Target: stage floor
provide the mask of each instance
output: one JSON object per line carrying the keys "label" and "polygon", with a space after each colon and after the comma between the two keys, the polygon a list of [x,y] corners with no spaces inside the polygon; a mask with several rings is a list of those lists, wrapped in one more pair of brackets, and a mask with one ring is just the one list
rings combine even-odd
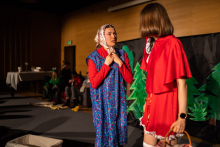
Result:
{"label": "stage floor", "polygon": [[[29,105],[29,103],[36,103],[44,100],[40,98],[42,95],[31,93],[22,93],[18,94],[15,94],[14,98],[10,98],[10,94],[4,94],[0,95],[0,147],[4,147],[7,142],[18,137],[28,134],[32,134],[54,138],[61,139],[63,140],[63,147],[93,147],[95,140],[95,131],[92,119],[91,108],[85,108],[81,107],[79,112],[75,112],[70,109],[58,110],[52,110],[47,107],[42,107]],[[137,128],[131,127],[133,126],[128,126],[128,144],[123,147],[141,147],[143,142],[143,131]],[[213,147],[215,146],[220,147],[220,145],[210,143],[194,137],[191,137],[193,146],[202,147]],[[179,138],[179,143],[189,143],[185,136],[184,138]]]}

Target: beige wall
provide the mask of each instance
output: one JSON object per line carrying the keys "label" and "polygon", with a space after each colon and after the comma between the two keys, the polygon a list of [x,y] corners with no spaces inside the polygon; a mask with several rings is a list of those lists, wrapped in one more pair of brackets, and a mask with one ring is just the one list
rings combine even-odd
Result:
{"label": "beige wall", "polygon": [[[95,50],[95,42],[93,41],[97,31],[102,24],[110,23],[114,25],[117,31],[118,37],[118,42],[133,39],[140,38],[139,27],[139,16],[140,12],[147,3],[143,4],[121,10],[113,12],[108,12],[107,9],[112,5],[117,5],[117,1],[107,0],[102,2],[79,10],[62,16],[61,23],[61,62],[64,58],[64,47],[67,46],[67,41],[72,39],[72,45],[76,45],[76,70],[77,72],[81,71],[84,76],[86,72],[87,66],[85,60],[90,53]],[[167,10],[170,18],[173,24],[175,29],[174,34],[178,37],[183,36],[187,36],[203,34],[211,33],[220,32],[220,0],[157,0],[156,2],[162,3]]]}

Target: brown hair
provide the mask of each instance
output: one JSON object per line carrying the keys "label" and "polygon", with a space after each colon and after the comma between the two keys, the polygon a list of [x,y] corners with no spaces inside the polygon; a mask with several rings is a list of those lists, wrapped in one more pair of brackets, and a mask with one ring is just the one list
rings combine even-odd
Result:
{"label": "brown hair", "polygon": [[170,20],[166,10],[161,4],[157,3],[152,3],[147,5],[146,5],[141,12],[140,19],[140,24],[141,38],[151,37],[155,36],[156,37],[161,37],[173,34],[174,30],[173,26]]}
{"label": "brown hair", "polygon": [[116,31],[114,26],[110,24],[108,24],[105,28],[105,29],[108,28],[112,28]]}

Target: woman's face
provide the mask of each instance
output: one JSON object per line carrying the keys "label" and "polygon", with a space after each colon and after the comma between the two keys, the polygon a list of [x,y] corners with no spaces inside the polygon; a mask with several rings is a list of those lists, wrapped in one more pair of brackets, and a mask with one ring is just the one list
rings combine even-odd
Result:
{"label": "woman's face", "polygon": [[75,74],[72,74],[72,79],[73,79],[77,76]]}
{"label": "woman's face", "polygon": [[111,47],[115,46],[115,44],[117,40],[117,35],[114,29],[115,28],[109,27],[111,28],[106,28],[105,31],[105,37],[107,45],[107,46]]}

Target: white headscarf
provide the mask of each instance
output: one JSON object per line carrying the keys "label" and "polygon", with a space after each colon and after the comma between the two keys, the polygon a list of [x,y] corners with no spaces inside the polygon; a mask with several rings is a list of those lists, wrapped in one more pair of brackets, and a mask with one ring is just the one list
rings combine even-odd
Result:
{"label": "white headscarf", "polygon": [[114,26],[110,24],[104,24],[106,25],[102,25],[97,32],[96,36],[95,37],[94,41],[97,42],[96,47],[96,49],[100,48],[102,46],[107,49],[109,50],[107,51],[109,55],[112,53],[116,52],[115,51],[114,47],[109,47],[106,42],[105,36],[104,32],[105,34],[105,30],[106,26],[110,25],[115,30]]}

